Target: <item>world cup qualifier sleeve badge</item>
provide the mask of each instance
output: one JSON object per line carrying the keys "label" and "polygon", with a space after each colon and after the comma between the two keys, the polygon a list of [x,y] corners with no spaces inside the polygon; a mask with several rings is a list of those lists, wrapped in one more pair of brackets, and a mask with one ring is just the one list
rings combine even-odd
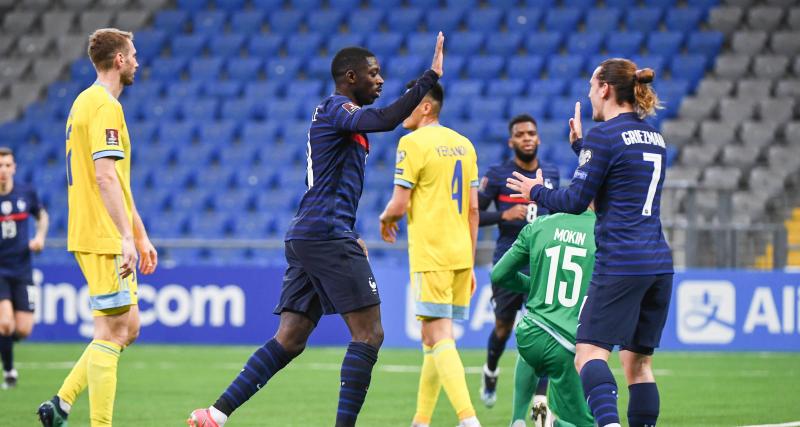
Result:
{"label": "world cup qualifier sleeve badge", "polygon": [[119,145],[119,131],[116,129],[107,129],[105,130],[106,140],[106,145],[120,146]]}

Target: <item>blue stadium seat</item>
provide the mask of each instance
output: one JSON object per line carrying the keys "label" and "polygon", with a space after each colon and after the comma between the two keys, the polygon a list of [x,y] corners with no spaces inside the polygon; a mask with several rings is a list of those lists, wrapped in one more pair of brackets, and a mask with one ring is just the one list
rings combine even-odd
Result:
{"label": "blue stadium seat", "polygon": [[542,56],[514,56],[509,58],[507,66],[507,73],[510,78],[516,78],[527,79],[538,78],[542,71],[544,63],[544,60]]}
{"label": "blue stadium seat", "polygon": [[615,32],[609,33],[606,39],[605,47],[610,57],[628,57],[639,53],[645,36],[640,32],[632,31],[630,32]]}
{"label": "blue stadium seat", "polygon": [[214,0],[215,7],[220,10],[228,12],[232,12],[237,11],[244,9],[245,0]]}
{"label": "blue stadium seat", "polygon": [[525,113],[525,114],[529,114],[535,118],[540,119],[545,116],[545,107],[547,98],[536,96],[531,97],[518,97],[512,98],[509,107],[509,115],[513,116]]}
{"label": "blue stadium seat", "polygon": [[269,21],[271,32],[287,34],[297,32],[304,15],[303,11],[288,9],[283,10],[276,10],[270,13]]}
{"label": "blue stadium seat", "polygon": [[615,8],[621,10],[626,10],[631,9],[636,7],[638,3],[638,0],[605,0],[604,2],[607,8]]}
{"label": "blue stadium seat", "polygon": [[340,10],[332,9],[327,9],[325,10],[312,10],[307,17],[307,24],[309,31],[324,34],[334,34],[339,31],[339,27],[342,23],[342,13]]}
{"label": "blue stadium seat", "polygon": [[135,42],[137,53],[137,58],[149,60],[160,55],[164,47],[166,38],[166,35],[165,31],[150,29],[140,31],[135,34]]}
{"label": "blue stadium seat", "polygon": [[245,42],[245,35],[234,33],[229,34],[224,34],[212,37],[209,43],[209,50],[212,56],[218,56],[227,58],[230,57],[238,57],[240,54]]}
{"label": "blue stadium seat", "polygon": [[249,122],[243,126],[241,134],[241,142],[247,144],[268,144],[272,145],[277,138],[278,130],[277,124],[273,122]]}
{"label": "blue stadium seat", "polygon": [[256,81],[247,83],[245,87],[245,98],[263,101],[278,97],[278,96],[282,95],[282,90],[284,86],[283,82],[271,81]]}
{"label": "blue stadium seat", "polygon": [[667,11],[665,21],[667,29],[671,31],[689,32],[697,29],[700,21],[703,16],[703,10],[696,8],[675,8]]}
{"label": "blue stadium seat", "polygon": [[[281,132],[284,142],[288,144],[296,149],[300,147],[304,149],[308,138],[308,127],[309,123],[305,120],[297,120],[295,116],[294,118],[287,118],[282,120]],[[298,101],[298,107],[301,105]]]}
{"label": "blue stadium seat", "polygon": [[[449,45],[448,52],[457,55],[470,55],[478,53],[483,45],[484,39],[484,34],[479,32],[458,32],[447,36]],[[411,48],[412,43],[411,40],[413,36],[409,36],[407,43],[410,52],[421,53],[425,51],[425,49],[430,50],[432,45],[432,41],[436,40],[436,35],[433,33],[423,33],[419,40],[415,40],[415,48]]]}
{"label": "blue stadium seat", "polygon": [[224,99],[220,113],[221,119],[232,120],[238,120],[244,122],[251,120],[257,120],[263,118],[263,114],[262,103],[250,98],[245,98],[241,99]]}
{"label": "blue stadium seat", "polygon": [[577,80],[569,83],[569,96],[574,99],[586,97],[589,91],[589,87],[590,87],[588,82],[584,80]]}
{"label": "blue stadium seat", "polygon": [[283,121],[296,119],[299,113],[300,101],[296,99],[287,98],[279,102],[274,102],[267,104],[265,108],[266,118],[269,120],[276,120]]}
{"label": "blue stadium seat", "polygon": [[189,217],[189,229],[191,237],[202,238],[222,238],[227,236],[231,230],[231,220],[227,214],[218,212],[202,212],[198,214],[196,213]]}
{"label": "blue stadium seat", "polygon": [[691,53],[703,54],[711,58],[716,57],[720,51],[721,48],[724,41],[724,36],[722,33],[714,31],[705,31],[703,32],[694,32],[689,35],[687,43],[687,51]]}
{"label": "blue stadium seat", "polygon": [[550,56],[551,55],[557,54],[562,42],[562,34],[558,32],[538,32],[527,35],[525,42],[525,47],[528,53],[532,55]]}
{"label": "blue stadium seat", "polygon": [[202,90],[202,82],[198,81],[179,81],[172,84],[166,84],[165,86],[167,90],[167,96],[171,98],[184,99],[193,99],[199,96]]}
{"label": "blue stadium seat", "polygon": [[646,33],[653,32],[659,28],[659,23],[663,14],[662,9],[656,8],[633,8],[628,10],[625,19],[625,24],[629,32],[630,31],[640,31]]}
{"label": "blue stadium seat", "polygon": [[[163,122],[159,125],[158,132],[160,144],[164,152],[159,154],[163,159],[167,154],[170,147],[176,147],[187,146],[194,141],[196,134],[196,127],[193,121],[186,121],[170,123],[168,122]],[[156,149],[152,147],[150,149]]]}
{"label": "blue stadium seat", "polygon": [[667,9],[671,8],[675,6],[676,0],[643,0],[644,6],[647,7],[655,7],[660,8]]}
{"label": "blue stadium seat", "polygon": [[678,55],[673,57],[669,67],[673,78],[680,79],[688,80],[692,89],[696,86],[700,79],[704,76],[708,59],[703,55],[697,55],[689,54],[687,55]]}
{"label": "blue stadium seat", "polygon": [[463,10],[454,8],[440,8],[431,10],[425,14],[426,29],[430,32],[438,33],[440,30],[446,34],[452,33],[459,29],[463,16]]}
{"label": "blue stadium seat", "polygon": [[501,119],[506,117],[506,105],[507,103],[505,98],[486,97],[473,99],[467,106],[467,117],[473,120]]}
{"label": "blue stadium seat", "polygon": [[91,83],[96,77],[96,72],[92,63],[89,58],[81,58],[71,64],[70,69],[70,74],[72,79],[80,82],[86,84]]}
{"label": "blue stadium seat", "polygon": [[448,84],[444,87],[446,95],[446,100],[448,105],[453,97],[478,97],[483,95],[483,90],[485,82],[483,79],[464,79],[462,80],[456,80]]}
{"label": "blue stadium seat", "polygon": [[248,81],[256,79],[263,66],[261,59],[253,57],[247,58],[231,58],[226,61],[226,72],[229,78],[232,79],[244,81]]}
{"label": "blue stadium seat", "polygon": [[297,34],[293,34],[288,36],[286,44],[287,53],[292,57],[303,57],[316,55],[322,42],[322,38],[321,34],[315,33],[301,33]]}
{"label": "blue stadium seat", "polygon": [[586,10],[591,8],[595,6],[595,0],[562,0],[562,6],[565,8],[582,9]]}
{"label": "blue stadium seat", "polygon": [[276,9],[279,9],[284,6],[285,0],[251,0],[252,3],[255,9],[260,10],[268,11]]}
{"label": "blue stadium seat", "polygon": [[307,76],[313,78],[326,80],[331,78],[331,58],[323,56],[316,56],[309,59],[307,62],[304,70]]}
{"label": "blue stadium seat", "polygon": [[223,81],[207,81],[204,86],[204,94],[208,96],[224,98],[238,98],[242,93],[242,88],[243,84],[239,81],[235,80],[227,80]]}
{"label": "blue stadium seat", "polygon": [[[199,170],[198,166],[206,166],[211,164],[212,157],[213,157],[218,149],[214,144],[193,144],[177,152],[177,157],[181,163],[195,166],[195,168],[189,176],[189,178],[195,177]],[[191,186],[192,181],[188,179],[184,186],[186,187]]]}
{"label": "blue stadium seat", "polygon": [[161,30],[169,34],[182,33],[188,21],[189,15],[185,10],[163,10],[156,13],[153,25],[156,29]]}
{"label": "blue stadium seat", "polygon": [[289,0],[290,6],[295,9],[305,10],[309,10],[320,9],[322,5],[322,0]]}
{"label": "blue stadium seat", "polygon": [[521,96],[525,91],[526,80],[522,79],[504,79],[500,80],[490,80],[487,93],[493,96],[510,97]]}
{"label": "blue stadium seat", "polygon": [[206,9],[208,6],[209,0],[177,0],[176,2],[179,9],[184,10],[188,12],[197,12]]}
{"label": "blue stadium seat", "polygon": [[283,43],[283,36],[275,34],[258,34],[251,37],[247,45],[248,52],[250,56],[262,58],[269,58],[277,56]]}
{"label": "blue stadium seat", "polygon": [[425,67],[426,58],[416,55],[407,55],[403,56],[390,57],[384,75],[385,77],[405,82],[420,76]]}
{"label": "blue stadium seat", "polygon": [[[523,35],[519,33],[509,32],[503,33],[496,33],[486,38],[486,51],[490,54],[508,56],[514,55],[518,53],[522,44]],[[476,51],[471,52],[472,55],[479,50],[474,50]]]}
{"label": "blue stadium seat", "polygon": [[605,8],[603,9],[592,9],[587,12],[585,24],[586,31],[591,32],[598,32],[609,33],[617,31],[619,25],[621,13],[619,9],[609,8]]}
{"label": "blue stadium seat", "polygon": [[181,104],[181,111],[183,116],[186,120],[197,121],[210,121],[216,119],[218,111],[218,101],[213,98],[202,98],[189,102]]}
{"label": "blue stadium seat", "polygon": [[[163,82],[152,80],[146,80],[144,81],[137,81],[136,84],[126,88],[123,92],[123,99],[135,98],[148,99],[162,96],[164,86]],[[49,89],[53,89],[56,85],[51,85]]]}
{"label": "blue stadium seat", "polygon": [[230,28],[232,32],[246,34],[254,34],[260,32],[261,29],[265,21],[265,13],[260,10],[238,10],[231,15],[230,24]]}
{"label": "blue stadium seat", "polygon": [[[428,32],[415,32],[409,34],[406,39],[406,50],[411,54],[421,54],[431,51],[435,45],[437,34]],[[462,55],[463,45],[469,44],[469,35],[477,33],[455,33],[457,34],[451,37],[457,37],[459,42],[452,46],[448,45],[448,52],[457,55]],[[468,35],[466,40],[462,43],[461,34]],[[450,36],[448,34],[448,41]],[[473,51],[469,53],[475,53]]]}
{"label": "blue stadium seat", "polygon": [[417,30],[422,19],[422,10],[415,8],[403,8],[401,9],[393,10],[388,14],[387,23],[389,31],[404,33],[409,33]]}
{"label": "blue stadium seat", "polygon": [[210,122],[202,124],[199,129],[199,139],[202,144],[213,144],[225,150],[224,146],[230,145],[234,140],[236,136],[237,128],[236,122],[232,120],[222,120],[215,122]]}
{"label": "blue stadium seat", "polygon": [[211,167],[207,168],[192,175],[192,181],[193,187],[206,188],[216,188],[226,190],[219,192],[207,193],[204,202],[205,207],[212,210],[216,207],[214,204],[216,194],[233,192],[228,187],[231,180],[232,170],[226,167],[215,164]]}
{"label": "blue stadium seat", "polygon": [[377,33],[367,38],[367,45],[366,47],[381,59],[381,58],[386,59],[387,57],[395,55],[399,50],[403,42],[403,35],[400,33]]}
{"label": "blue stadium seat", "polygon": [[647,67],[652,68],[656,73],[656,75],[661,75],[662,71],[663,71],[666,64],[666,60],[664,56],[658,55],[633,55],[630,59],[634,61],[640,69]]}
{"label": "blue stadium seat", "polygon": [[195,13],[192,20],[193,28],[193,32],[204,34],[218,34],[222,32],[228,15],[223,11],[206,11],[202,11]]}
{"label": "blue stadium seat", "polygon": [[[180,212],[175,212],[168,215],[156,215],[148,218],[147,224],[148,230],[151,234],[166,238],[176,238],[185,236],[185,214]],[[194,248],[170,248],[168,252],[170,259],[179,260],[183,261],[185,258],[182,256],[174,257],[183,249],[194,251]]]}
{"label": "blue stadium seat", "polygon": [[264,238],[270,234],[270,229],[273,225],[273,219],[263,212],[246,212],[235,217],[235,222],[233,228],[233,236],[240,238]]}
{"label": "blue stadium seat", "polygon": [[565,8],[563,9],[549,9],[545,15],[544,26],[547,31],[554,31],[564,33],[572,33],[577,27],[582,15],[581,9],[575,9]]}
{"label": "blue stadium seat", "polygon": [[680,32],[653,32],[648,36],[647,45],[647,50],[652,54],[662,55],[666,57],[670,57],[679,53],[683,43],[684,35]]}
{"label": "blue stadium seat", "polygon": [[132,142],[138,146],[141,144],[145,144],[149,145],[157,140],[157,131],[158,129],[155,123],[149,122],[132,122],[129,131]]}
{"label": "blue stadium seat", "polygon": [[499,27],[504,12],[500,9],[486,8],[485,9],[475,10],[474,9],[468,12],[466,20],[466,24],[469,31],[478,31],[488,33],[496,32]]}
{"label": "blue stadium seat", "polygon": [[351,33],[362,34],[372,33],[378,30],[383,21],[385,14],[384,10],[376,9],[358,9],[360,10],[355,10],[348,14],[348,27]]}
{"label": "blue stadium seat", "polygon": [[223,63],[221,58],[215,57],[209,57],[205,58],[196,58],[191,60],[189,64],[189,73],[192,80],[197,80],[205,82],[208,81],[217,80],[221,72]]}
{"label": "blue stadium seat", "polygon": [[541,9],[535,8],[519,8],[515,9],[512,9],[507,12],[505,21],[509,32],[516,32],[525,34],[529,34],[538,30],[538,26],[541,20],[542,14]]}
{"label": "blue stadium seat", "polygon": [[470,120],[466,121],[453,121],[450,123],[445,123],[446,126],[456,130],[462,135],[468,138],[474,144],[480,143],[483,139],[486,128],[485,122],[481,120]]}
{"label": "blue stadium seat", "polygon": [[[84,88],[79,83],[70,81],[57,81],[48,86],[47,91],[47,100],[49,101],[56,102],[67,101],[71,103],[74,99]],[[127,93],[130,89],[129,87],[123,94]],[[137,86],[141,84],[145,82],[138,82]]]}
{"label": "blue stadium seat", "polygon": [[299,59],[287,57],[288,58],[275,59],[271,59],[267,61],[265,69],[268,78],[283,81],[289,80],[294,78],[299,70],[300,64]]}
{"label": "blue stadium seat", "polygon": [[[356,33],[345,33],[343,34],[335,34],[328,38],[326,48],[328,53],[331,57],[342,48],[352,46],[362,46],[365,38],[364,34]],[[328,63],[328,58],[324,58]]]}
{"label": "blue stadium seat", "polygon": [[[487,122],[485,138],[494,142],[507,140],[509,136],[508,124],[507,120],[501,119],[496,119]],[[480,156],[496,158],[493,154],[495,143],[491,148],[486,146],[476,147],[476,151],[480,152]],[[513,116],[515,112],[511,111],[510,115]]]}
{"label": "blue stadium seat", "polygon": [[205,47],[208,40],[207,36],[203,34],[181,34],[174,37],[171,41],[171,52],[174,57],[191,58],[197,57],[201,55]]}
{"label": "blue stadium seat", "polygon": [[695,0],[690,4],[694,7],[700,8],[707,11],[709,9],[719,4],[719,0]]}
{"label": "blue stadium seat", "polygon": [[[249,166],[255,162],[256,156],[255,146],[252,144],[240,144],[230,144],[222,149],[219,154],[219,158],[220,164],[229,168],[233,172],[240,168]],[[238,178],[234,177],[232,173],[229,183],[232,187],[238,186]]]}
{"label": "blue stadium seat", "polygon": [[[511,8],[515,6],[519,3],[517,0],[489,0],[488,3],[489,6],[498,8],[505,9]],[[454,2],[456,0],[450,0]]]}
{"label": "blue stadium seat", "polygon": [[296,80],[289,83],[286,90],[287,95],[292,98],[300,99],[304,99],[309,97],[314,99],[314,102],[318,102],[317,99],[321,94],[323,87],[323,82],[319,80]]}
{"label": "blue stadium seat", "polygon": [[606,34],[600,33],[584,32],[586,33],[578,33],[570,35],[567,40],[567,50],[569,54],[576,55],[584,55],[589,56],[599,53],[601,45],[603,44]]}
{"label": "blue stadium seat", "polygon": [[659,113],[660,116],[671,117],[676,116],[679,109],[681,100],[688,94],[691,88],[689,81],[676,79],[666,80],[657,78],[654,84],[655,89],[664,107],[664,111]]}
{"label": "blue stadium seat", "polygon": [[177,118],[180,104],[185,100],[182,100],[173,98],[169,99],[164,98],[160,99],[154,99],[151,103],[143,105],[141,112],[143,118],[147,120],[154,120],[158,121],[163,120],[173,120]]}
{"label": "blue stadium seat", "polygon": [[549,76],[567,79],[572,79],[580,77],[585,60],[584,56],[572,55],[567,55],[563,56],[558,56],[550,58],[547,65],[547,72]]}
{"label": "blue stadium seat", "polygon": [[500,75],[503,69],[505,58],[501,56],[491,55],[493,56],[472,56],[467,59],[467,69],[466,71],[469,78],[495,79]]}
{"label": "blue stadium seat", "polygon": [[333,9],[349,11],[358,9],[361,3],[361,0],[328,0],[328,6]]}
{"label": "blue stadium seat", "polygon": [[440,2],[439,0],[407,0],[409,6],[414,7],[418,7],[424,9],[431,9],[435,7],[439,6]]}

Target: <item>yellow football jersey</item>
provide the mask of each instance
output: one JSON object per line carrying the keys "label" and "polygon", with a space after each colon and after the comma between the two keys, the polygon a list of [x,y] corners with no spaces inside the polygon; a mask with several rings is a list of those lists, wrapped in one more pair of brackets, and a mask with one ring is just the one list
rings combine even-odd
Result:
{"label": "yellow football jersey", "polygon": [[394,184],[413,189],[408,212],[408,235],[410,268],[412,272],[454,270],[473,267],[472,247],[468,219],[470,187],[478,187],[477,157],[474,147],[468,139],[447,127],[433,125],[423,127],[401,138],[398,147]]}
{"label": "yellow football jersey", "polygon": [[104,254],[121,254],[121,236],[106,209],[101,198],[95,176],[94,161],[99,158],[110,157],[117,159],[115,166],[118,179],[122,187],[125,208],[128,218],[132,222],[132,209],[133,203],[130,185],[130,172],[131,150],[130,139],[121,104],[104,86],[96,83],[79,94],[72,106],[66,126],[66,149],[69,215],[68,220],[68,250],[72,252],[84,252]]}

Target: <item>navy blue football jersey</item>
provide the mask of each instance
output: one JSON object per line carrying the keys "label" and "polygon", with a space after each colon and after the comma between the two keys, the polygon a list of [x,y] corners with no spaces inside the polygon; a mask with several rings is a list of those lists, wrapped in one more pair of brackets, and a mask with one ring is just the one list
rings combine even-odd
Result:
{"label": "navy blue football jersey", "polygon": [[33,188],[27,185],[15,184],[11,192],[5,195],[0,195],[0,276],[30,278],[31,272],[31,253],[29,247],[29,222],[31,216],[38,217],[41,207],[38,197]]}
{"label": "navy blue football jersey", "polygon": [[595,230],[597,249],[594,273],[600,275],[652,275],[673,273],[672,254],[663,234],[660,218],[661,192],[665,174],[666,145],[662,135],[653,127],[637,117],[636,113],[624,113],[610,120],[600,123],[589,131],[584,139],[576,142],[572,148],[579,153],[579,165],[568,188],[553,190],[538,186],[531,190],[531,199],[554,212],[582,213],[594,199],[597,218]]}
{"label": "navy blue football jersey", "polygon": [[[515,171],[534,179],[537,171],[527,171],[518,167],[513,158],[489,167],[481,181],[479,195],[479,205],[481,212],[481,226],[498,224],[499,233],[493,258],[495,264],[513,244],[521,230],[529,223],[535,220],[538,216],[550,214],[548,209],[518,198],[510,197],[515,192],[506,187],[506,180]],[[559,172],[556,166],[540,162],[539,167],[542,171],[545,186],[550,189],[559,187]],[[526,220],[505,221],[501,219],[502,212],[517,204],[529,204],[528,213]],[[484,212],[494,202],[496,212]]]}
{"label": "navy blue football jersey", "polygon": [[356,213],[364,185],[366,161],[369,151],[369,142],[366,133],[392,131],[410,114],[439,78],[434,71],[428,69],[416,84],[394,103],[384,108],[363,108],[341,94],[333,94],[322,101],[315,109],[309,130],[306,150],[307,156],[306,184],[308,188],[302,197],[299,208],[288,229],[285,240],[330,240],[342,238],[358,238],[355,228]]}

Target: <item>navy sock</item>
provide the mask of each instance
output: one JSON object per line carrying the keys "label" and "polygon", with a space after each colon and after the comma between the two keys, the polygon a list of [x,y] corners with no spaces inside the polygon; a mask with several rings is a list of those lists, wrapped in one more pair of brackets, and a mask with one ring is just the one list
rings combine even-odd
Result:
{"label": "navy sock", "polygon": [[504,339],[500,339],[493,330],[489,337],[487,348],[487,366],[490,371],[496,371],[499,360],[505,350],[506,342],[508,341],[509,335]]}
{"label": "navy sock", "polygon": [[366,343],[350,342],[342,364],[339,400],[335,427],[343,427],[354,426],[358,415],[365,399],[371,379],[372,369],[377,360],[378,349]]}
{"label": "navy sock", "polygon": [[583,386],[585,396],[596,421],[600,427],[615,423],[619,424],[620,421],[617,409],[617,385],[615,380],[606,361],[599,359],[593,359],[586,363],[581,370],[580,375]]}
{"label": "navy sock", "polygon": [[537,395],[546,395],[549,381],[547,376],[544,376],[539,379],[535,393]]}
{"label": "navy sock", "polygon": [[631,427],[655,427],[659,412],[660,401],[656,383],[637,383],[629,386],[629,390],[630,396],[628,408],[628,422]]}
{"label": "navy sock", "polygon": [[242,370],[213,406],[228,416],[251,397],[267,383],[269,379],[290,362],[291,358],[277,340],[273,339],[255,351],[244,366]]}
{"label": "navy sock", "polygon": [[2,363],[4,371],[9,371],[14,368],[13,363],[13,345],[14,341],[13,336],[9,335],[9,336],[0,335],[0,359],[2,359]]}

